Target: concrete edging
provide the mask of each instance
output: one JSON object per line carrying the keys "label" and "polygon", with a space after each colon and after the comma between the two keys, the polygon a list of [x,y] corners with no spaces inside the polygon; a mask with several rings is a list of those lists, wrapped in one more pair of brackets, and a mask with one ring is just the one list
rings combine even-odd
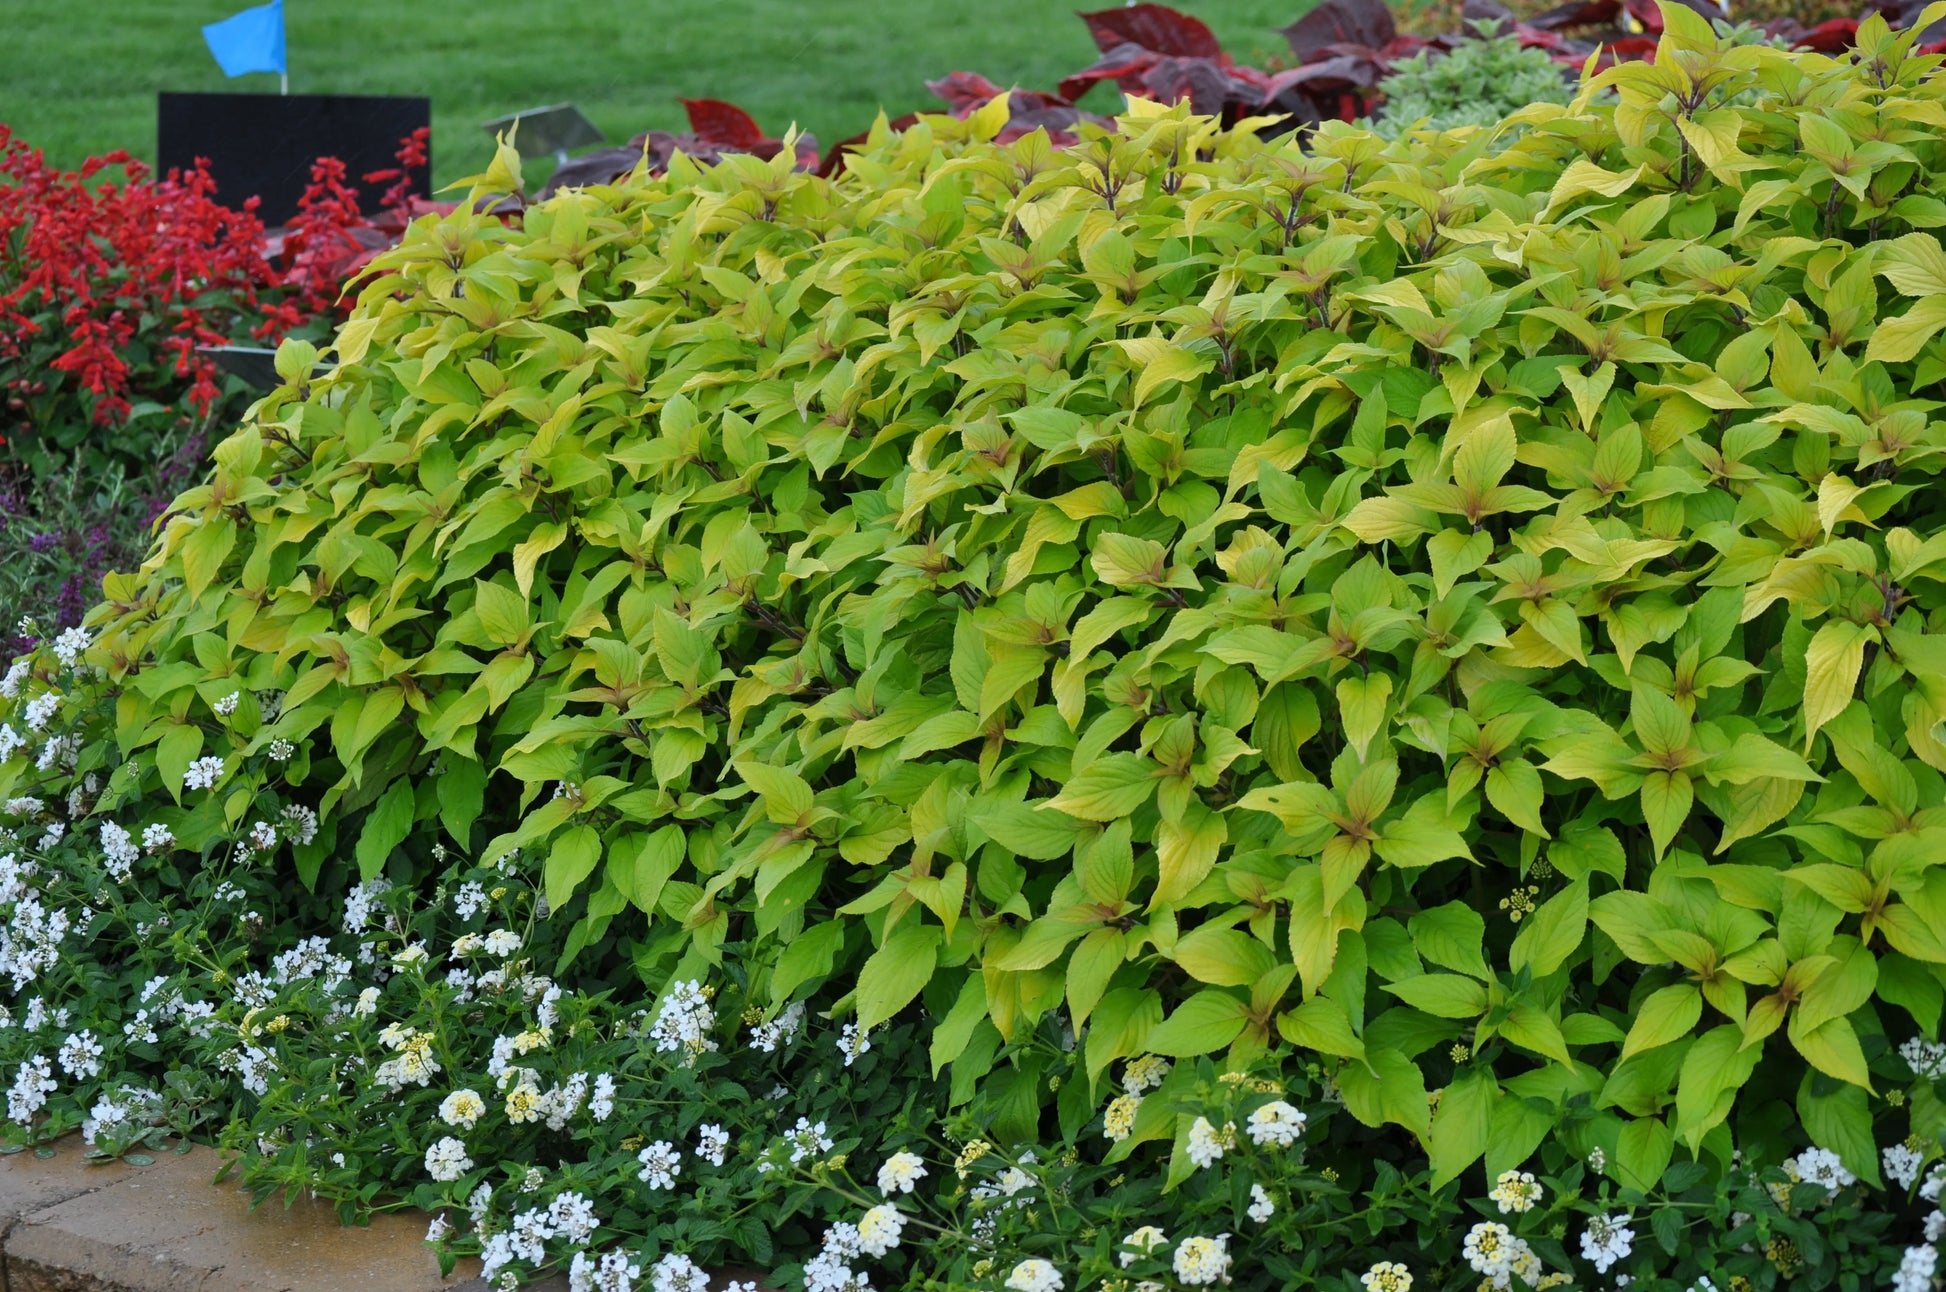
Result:
{"label": "concrete edging", "polygon": [[[342,1227],[331,1205],[306,1198],[286,1209],[275,1197],[253,1212],[247,1194],[232,1185],[211,1183],[221,1166],[220,1154],[206,1147],[155,1154],[151,1166],[88,1162],[78,1136],[57,1141],[52,1158],[25,1151],[0,1159],[0,1292],[488,1292],[475,1260],[462,1262],[451,1279],[441,1279],[436,1256],[423,1242],[428,1218],[418,1213],[380,1213],[365,1227]],[[565,1290],[565,1278],[539,1284],[550,1292]]]}
{"label": "concrete edging", "polygon": [[[418,1211],[378,1213],[367,1226],[342,1227],[333,1206],[307,1197],[287,1207],[275,1196],[253,1211],[246,1193],[231,1183],[214,1183],[223,1158],[205,1146],[149,1154],[150,1165],[90,1161],[78,1134],[57,1141],[49,1158],[28,1150],[0,1157],[0,1292],[491,1292],[476,1258],[460,1260],[451,1278],[441,1278],[435,1252],[424,1241],[430,1217]],[[711,1270],[712,1290],[729,1280],[755,1281],[761,1292],[771,1292],[759,1270]],[[567,1277],[558,1273],[528,1286],[528,1292],[567,1292]]]}

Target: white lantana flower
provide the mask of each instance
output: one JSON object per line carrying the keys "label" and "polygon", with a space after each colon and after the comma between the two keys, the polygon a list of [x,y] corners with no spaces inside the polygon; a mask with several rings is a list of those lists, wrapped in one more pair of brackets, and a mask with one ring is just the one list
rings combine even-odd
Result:
{"label": "white lantana flower", "polygon": [[751,1043],[754,1048],[767,1053],[774,1052],[792,1040],[800,1032],[805,1014],[805,1008],[802,1002],[793,1001],[774,1019],[753,1024],[750,1030]]}
{"label": "white lantana flower", "polygon": [[1189,1134],[1187,1151],[1192,1162],[1199,1168],[1206,1168],[1222,1157],[1227,1150],[1235,1145],[1235,1126],[1233,1122],[1228,1123],[1219,1131],[1206,1117],[1198,1116],[1192,1126]]}
{"label": "white lantana flower", "polygon": [[140,854],[129,832],[117,823],[105,820],[100,826],[99,838],[109,872],[119,882],[126,882],[132,874],[133,865],[139,858]]}
{"label": "white lantana flower", "polygon": [[651,1270],[651,1292],[707,1292],[709,1281],[708,1274],[696,1266],[688,1255],[671,1253],[662,1257]]}
{"label": "white lantana flower", "polygon": [[613,1112],[616,1092],[616,1082],[611,1074],[603,1073],[596,1076],[592,1092],[587,1106],[591,1116],[598,1122],[605,1122]]}
{"label": "white lantana flower", "polygon": [[1261,1185],[1252,1183],[1251,1194],[1252,1201],[1246,1212],[1250,1219],[1259,1224],[1266,1222],[1275,1214],[1275,1203]]}
{"label": "white lantana flower", "polygon": [[1247,1132],[1255,1145],[1288,1148],[1302,1135],[1307,1121],[1306,1115],[1284,1100],[1275,1100],[1252,1111],[1247,1120]]}
{"label": "white lantana flower", "polygon": [[1360,1276],[1360,1281],[1368,1292],[1409,1292],[1413,1284],[1413,1278],[1408,1268],[1401,1263],[1381,1261],[1374,1264],[1367,1272]]}
{"label": "white lantana flower", "polygon": [[1509,1169],[1500,1174],[1489,1196],[1496,1203],[1501,1214],[1515,1214],[1529,1212],[1542,1198],[1544,1190],[1532,1174]]}
{"label": "white lantana flower", "polygon": [[1882,1153],[1882,1161],[1886,1175],[1901,1189],[1909,1190],[1917,1179],[1923,1163],[1922,1153],[1903,1143],[1888,1146]]}
{"label": "white lantana flower", "polygon": [[24,720],[29,730],[36,732],[43,730],[59,708],[62,696],[53,692],[47,692],[36,696],[27,703],[24,712]]}
{"label": "white lantana flower", "polygon": [[1513,1234],[1507,1226],[1494,1222],[1481,1222],[1473,1226],[1464,1241],[1463,1252],[1470,1266],[1485,1277],[1491,1287],[1505,1291],[1516,1277],[1531,1285],[1538,1277],[1542,1266],[1525,1240]]}
{"label": "white lantana flower", "polygon": [[1176,1248],[1172,1264],[1177,1278],[1187,1286],[1201,1286],[1227,1280],[1232,1258],[1227,1251],[1227,1233],[1211,1238],[1197,1236],[1184,1239]]}
{"label": "white lantana flower", "polygon": [[696,980],[674,983],[664,997],[650,1031],[658,1052],[681,1052],[684,1056],[684,1066],[692,1065],[697,1057],[718,1048],[712,1034],[716,1019],[712,1003],[713,991]]}
{"label": "white lantana flower", "polygon": [[1634,1233],[1628,1222],[1630,1218],[1625,1215],[1603,1215],[1593,1218],[1581,1235],[1580,1244],[1583,1256],[1595,1265],[1597,1272],[1605,1274],[1611,1266],[1630,1255]]}
{"label": "white lantana flower", "polygon": [[1127,1139],[1132,1133],[1143,1096],[1123,1093],[1111,1100],[1103,1114],[1103,1133],[1106,1138],[1117,1143]]}
{"label": "white lantana flower", "polygon": [[1142,1055],[1128,1061],[1124,1068],[1123,1087],[1129,1094],[1139,1096],[1160,1086],[1174,1065],[1168,1060],[1156,1055]]}
{"label": "white lantana flower", "polygon": [[651,1190],[668,1190],[673,1189],[681,1168],[681,1154],[670,1141],[658,1140],[638,1152],[638,1161],[642,1168],[638,1173],[638,1179],[646,1183]]}
{"label": "white lantana flower", "polygon": [[[1857,1182],[1856,1175],[1844,1167],[1836,1152],[1814,1146],[1799,1154],[1794,1160],[1795,1171],[1805,1181],[1819,1185],[1833,1193]],[[1790,1171],[1794,1161],[1787,1159],[1784,1167]]]}
{"label": "white lantana flower", "polygon": [[1038,1258],[1020,1261],[1008,1275],[1005,1286],[1013,1292],[1061,1292],[1065,1285],[1059,1271],[1048,1261]]}
{"label": "white lantana flower", "polygon": [[435,1182],[449,1183],[457,1180],[473,1167],[474,1163],[467,1153],[466,1146],[463,1141],[450,1136],[439,1139],[425,1151],[425,1169]]}
{"label": "white lantana flower", "polygon": [[85,628],[76,625],[61,632],[54,640],[52,648],[57,660],[65,667],[73,668],[78,662],[81,654],[93,644],[93,638]]}
{"label": "white lantana flower", "polygon": [[1932,1292],[1938,1259],[1937,1249],[1931,1243],[1905,1248],[1899,1268],[1892,1280],[1892,1292]]}
{"label": "white lantana flower", "polygon": [[1124,1250],[1117,1255],[1122,1268],[1128,1269],[1138,1260],[1151,1255],[1167,1246],[1167,1237],[1162,1229],[1146,1224],[1124,1237],[1121,1244]]}
{"label": "white lantana flower", "polygon": [[481,1096],[473,1089],[461,1089],[452,1092],[444,1098],[439,1107],[439,1115],[446,1124],[471,1131],[486,1111],[486,1106]]}
{"label": "white lantana flower", "polygon": [[723,1166],[730,1141],[729,1133],[719,1125],[704,1123],[697,1128],[698,1144],[694,1151],[696,1155],[717,1167]]}
{"label": "white lantana flower", "polygon": [[910,1152],[902,1151],[896,1153],[881,1166],[877,1176],[877,1185],[881,1192],[889,1197],[896,1193],[911,1194],[918,1181],[926,1176],[928,1172],[921,1158]]}
{"label": "white lantana flower", "polygon": [[861,1218],[857,1226],[860,1246],[863,1251],[875,1257],[882,1257],[898,1246],[905,1221],[903,1214],[892,1204],[886,1203],[872,1207]]}
{"label": "white lantana flower", "polygon": [[184,772],[183,789],[188,790],[200,790],[212,788],[223,774],[225,765],[222,757],[207,756],[195,759]]}
{"label": "white lantana flower", "polygon": [[76,1079],[84,1079],[98,1075],[101,1070],[100,1060],[103,1054],[103,1047],[90,1030],[85,1028],[68,1036],[57,1053],[58,1061],[63,1070]]}
{"label": "white lantana flower", "polygon": [[1917,1077],[1935,1079],[1946,1075],[1946,1043],[1930,1042],[1921,1037],[1912,1037],[1902,1044],[1898,1052]]}
{"label": "white lantana flower", "polygon": [[46,1104],[47,1098],[57,1088],[49,1061],[45,1056],[36,1055],[22,1062],[17,1069],[15,1081],[8,1091],[7,1101],[9,1119],[24,1126],[29,1124],[34,1113]]}

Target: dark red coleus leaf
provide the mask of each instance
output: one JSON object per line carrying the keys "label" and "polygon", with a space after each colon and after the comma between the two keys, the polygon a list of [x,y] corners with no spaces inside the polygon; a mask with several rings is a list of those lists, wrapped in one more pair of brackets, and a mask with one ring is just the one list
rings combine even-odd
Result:
{"label": "dark red coleus leaf", "polygon": [[1397,34],[1396,22],[1383,0],[1324,0],[1306,16],[1282,30],[1299,62],[1309,61],[1328,46],[1346,44],[1381,47],[1392,41]]}
{"label": "dark red coleus leaf", "polygon": [[1080,13],[1100,51],[1105,54],[1124,44],[1132,44],[1156,53],[1182,57],[1218,58],[1222,52],[1214,33],[1203,22],[1162,4],[1141,3],[1101,11]]}
{"label": "dark red coleus leaf", "polygon": [[[1600,54],[1595,65],[1595,72],[1603,71],[1621,62],[1634,61],[1653,62],[1658,42],[1653,37],[1633,35],[1603,42],[1600,47]],[[1563,53],[1554,55],[1556,62],[1579,71],[1586,59],[1586,53]]]}
{"label": "dark red coleus leaf", "polygon": [[947,104],[950,112],[955,116],[963,116],[978,108],[1001,92],[1001,87],[979,73],[964,71],[954,71],[941,78],[925,82],[927,89]]}
{"label": "dark red coleus leaf", "polygon": [[1262,102],[1263,106],[1289,111],[1301,111],[1307,103],[1330,106],[1333,116],[1338,115],[1335,97],[1345,93],[1363,93],[1377,84],[1390,69],[1365,53],[1340,53],[1276,74]]}
{"label": "dark red coleus leaf", "polygon": [[1622,10],[1620,0],[1568,0],[1568,2],[1546,11],[1527,20],[1526,25],[1542,31],[1558,31],[1589,26],[1612,26],[1618,21]]}
{"label": "dark red coleus leaf", "polygon": [[1143,93],[1140,77],[1163,56],[1132,43],[1126,43],[1106,52],[1092,65],[1063,79],[1057,88],[1060,95],[1068,102],[1076,101],[1097,83],[1107,80],[1116,81],[1126,92]]}
{"label": "dark red coleus leaf", "polygon": [[1254,87],[1234,79],[1212,58],[1159,57],[1143,74],[1141,94],[1157,102],[1172,103],[1188,98],[1195,113],[1220,116],[1231,104],[1255,104],[1260,92]]}
{"label": "dark red coleus leaf", "polygon": [[1826,54],[1837,54],[1851,47],[1855,42],[1859,21],[1854,18],[1836,18],[1821,23],[1800,35],[1794,43],[1794,48],[1807,49]]}
{"label": "dark red coleus leaf", "polygon": [[692,132],[700,139],[715,145],[743,151],[754,151],[769,140],[750,115],[735,105],[715,99],[681,99],[690,121]]}

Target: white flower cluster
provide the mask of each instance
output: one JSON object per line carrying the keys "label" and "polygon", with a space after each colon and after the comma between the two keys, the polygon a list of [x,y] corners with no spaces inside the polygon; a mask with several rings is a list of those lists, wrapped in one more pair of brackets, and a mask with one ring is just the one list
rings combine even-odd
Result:
{"label": "white flower cluster", "polygon": [[868,1276],[852,1268],[850,1262],[863,1252],[857,1226],[842,1222],[828,1227],[823,1237],[819,1254],[806,1263],[803,1270],[806,1292],[872,1292]]}
{"label": "white flower cluster", "polygon": [[[1488,1221],[1475,1224],[1463,1242],[1463,1254],[1473,1270],[1481,1274],[1492,1287],[1505,1291],[1515,1278],[1530,1286],[1538,1282],[1542,1267],[1539,1259],[1527,1242],[1501,1223]],[[1608,1267],[1599,1257],[1590,1256],[1604,1273]],[[1627,1247],[1625,1241],[1620,1254],[1626,1255]],[[1584,1235],[1583,1246],[1587,1252],[1587,1240]]]}
{"label": "white flower cluster", "polygon": [[681,1154],[670,1141],[658,1140],[639,1151],[638,1160],[641,1168],[636,1178],[646,1183],[651,1190],[670,1190],[674,1188],[681,1166]]}
{"label": "white flower cluster", "polygon": [[87,1079],[100,1074],[104,1049],[91,1030],[84,1028],[67,1036],[57,1052],[57,1060],[61,1068],[72,1078]]}
{"label": "white flower cluster", "polygon": [[184,790],[200,790],[212,788],[223,775],[225,766],[224,759],[214,756],[205,756],[194,760],[184,772],[183,786]]}
{"label": "white flower cluster", "polygon": [[428,1086],[432,1078],[444,1069],[432,1051],[434,1036],[394,1022],[381,1031],[378,1038],[387,1049],[396,1052],[396,1057],[383,1062],[373,1072],[373,1079],[395,1093],[407,1085]]}
{"label": "white flower cluster", "polygon": [[1013,1292],[1062,1292],[1064,1282],[1057,1268],[1047,1260],[1036,1258],[1019,1262],[1008,1275],[1005,1286]]}
{"label": "white flower cluster", "polygon": [[164,1097],[153,1091],[122,1083],[114,1092],[100,1095],[82,1125],[83,1142],[93,1145],[110,1142],[127,1144],[138,1135],[161,1122],[164,1109]]}
{"label": "white flower cluster", "polygon": [[1171,1266],[1178,1280],[1189,1286],[1201,1286],[1228,1281],[1232,1259],[1227,1250],[1228,1234],[1220,1234],[1214,1238],[1196,1237],[1185,1238],[1176,1248]]}
{"label": "white flower cluster", "polygon": [[130,879],[135,863],[141,855],[129,831],[113,821],[103,821],[99,830],[99,838],[109,872],[119,883],[126,883]]}
{"label": "white flower cluster", "polygon": [[858,1242],[862,1251],[876,1257],[883,1257],[898,1246],[905,1222],[905,1216],[891,1203],[883,1203],[868,1209],[857,1223]]}
{"label": "white flower cluster", "polygon": [[21,1062],[7,1096],[8,1118],[21,1126],[31,1125],[33,1117],[47,1102],[47,1097],[58,1088],[52,1076],[52,1066],[46,1056],[36,1055]]}
{"label": "white flower cluster", "polygon": [[1916,1075],[1923,1079],[1937,1079],[1946,1075],[1946,1043],[1928,1041],[1920,1037],[1912,1037],[1900,1046],[1898,1053]]}
{"label": "white flower cluster", "polygon": [[23,711],[24,720],[29,730],[36,732],[42,731],[58,710],[61,703],[61,697],[58,693],[49,691],[36,696],[29,700]]}
{"label": "white flower cluster", "polygon": [[1206,1118],[1199,1115],[1191,1127],[1188,1138],[1187,1153],[1193,1163],[1199,1168],[1208,1168],[1236,1144],[1236,1130],[1234,1122],[1228,1122],[1219,1130]]}
{"label": "white flower cluster", "polygon": [[424,1163],[427,1173],[435,1182],[449,1183],[457,1180],[474,1165],[462,1140],[448,1136],[438,1140],[426,1149]]}
{"label": "white flower cluster", "polygon": [[849,1067],[872,1048],[869,1039],[869,1029],[857,1027],[855,1023],[844,1023],[838,1043],[838,1048],[843,1060],[844,1066]]}
{"label": "white flower cluster", "polygon": [[1501,1214],[1520,1214],[1532,1210],[1544,1196],[1544,1189],[1532,1174],[1515,1170],[1500,1173],[1489,1196],[1496,1204]]}
{"label": "white flower cluster", "polygon": [[805,1008],[802,1003],[793,1001],[774,1019],[753,1024],[750,1029],[751,1044],[755,1049],[767,1053],[775,1052],[794,1039],[801,1029],[805,1015]]}
{"label": "white flower cluster", "polygon": [[1892,1292],[1932,1292],[1938,1259],[1937,1248],[1930,1242],[1905,1249],[1899,1268],[1892,1280]]}
{"label": "white flower cluster", "polygon": [[1307,1122],[1307,1116],[1286,1101],[1275,1100],[1252,1111],[1247,1119],[1246,1128],[1252,1142],[1261,1147],[1289,1148],[1302,1136]]}
{"label": "white flower cluster", "polygon": [[1813,1147],[1782,1163],[1783,1169],[1795,1178],[1824,1187],[1829,1194],[1856,1183],[1857,1176],[1844,1166],[1836,1153],[1822,1148]]}
{"label": "white flower cluster", "polygon": [[911,1194],[919,1180],[927,1176],[927,1170],[921,1158],[911,1152],[901,1151],[891,1156],[881,1167],[877,1175],[877,1185],[881,1192],[888,1197],[898,1194]]}
{"label": "white flower cluster", "polygon": [[569,1270],[569,1292],[633,1292],[636,1282],[641,1276],[641,1269],[626,1253],[619,1251],[606,1252],[598,1259],[591,1258],[587,1251],[576,1252]]}
{"label": "white flower cluster", "polygon": [[716,1021],[711,992],[697,980],[672,984],[663,1001],[650,1031],[659,1052],[682,1052],[686,1066],[692,1065],[697,1057],[718,1047],[711,1033]]}
{"label": "white flower cluster", "polygon": [[346,899],[343,926],[345,932],[356,935],[365,931],[370,924],[372,911],[378,899],[391,890],[391,882],[382,875],[369,880],[356,883],[349,891]]}
{"label": "white flower cluster", "polygon": [[28,676],[31,668],[31,657],[23,656],[12,660],[4,676],[0,678],[0,698],[11,699],[17,698],[22,684]]}
{"label": "white flower cluster", "polygon": [[1582,1255],[1591,1262],[1599,1273],[1605,1274],[1612,1265],[1628,1256],[1631,1252],[1634,1233],[1627,1216],[1601,1215],[1591,1220],[1581,1236],[1580,1243]]}
{"label": "white flower cluster", "polygon": [[721,1125],[705,1123],[697,1128],[698,1143],[694,1151],[696,1156],[719,1168],[723,1166],[731,1138]]}
{"label": "white flower cluster", "polygon": [[93,638],[87,630],[76,625],[63,631],[53,640],[52,649],[61,666],[72,668],[79,662],[81,654],[93,644]]}
{"label": "white flower cluster", "polygon": [[1886,1147],[1882,1153],[1882,1162],[1885,1173],[1900,1189],[1910,1190],[1917,1179],[1923,1164],[1923,1155],[1908,1144],[1900,1143]]}
{"label": "white flower cluster", "polygon": [[590,1242],[599,1225],[599,1220],[589,1199],[579,1193],[567,1192],[557,1196],[546,1208],[532,1208],[516,1214],[507,1229],[484,1234],[481,1252],[482,1277],[490,1282],[515,1261],[525,1262],[531,1267],[539,1267],[547,1261],[547,1243],[558,1237],[583,1248]]}

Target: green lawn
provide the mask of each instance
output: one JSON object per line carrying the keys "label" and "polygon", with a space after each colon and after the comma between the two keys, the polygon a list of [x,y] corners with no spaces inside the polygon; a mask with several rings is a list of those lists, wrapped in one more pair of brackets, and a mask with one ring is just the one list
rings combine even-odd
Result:
{"label": "green lawn", "polygon": [[[477,123],[513,110],[564,100],[576,102],[616,142],[646,128],[680,128],[678,96],[727,98],[747,108],[773,134],[797,121],[826,144],[866,128],[879,107],[895,114],[934,105],[922,82],[956,68],[976,69],[1002,84],[1051,88],[1061,75],[1091,62],[1094,46],[1070,7],[1027,0],[981,0],[980,4],[880,0],[624,0],[608,3],[553,3],[543,0],[286,0],[292,90],[310,92],[432,95],[435,175],[442,184],[482,168],[491,144]],[[152,156],[157,90],[275,90],[274,75],[225,79],[202,43],[199,27],[245,6],[245,0],[0,0],[6,51],[0,58],[0,119],[63,165],[120,146]],[[1309,7],[1309,0],[1182,0],[1182,8],[1206,20],[1240,61],[1285,48],[1275,31]]]}

